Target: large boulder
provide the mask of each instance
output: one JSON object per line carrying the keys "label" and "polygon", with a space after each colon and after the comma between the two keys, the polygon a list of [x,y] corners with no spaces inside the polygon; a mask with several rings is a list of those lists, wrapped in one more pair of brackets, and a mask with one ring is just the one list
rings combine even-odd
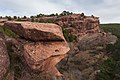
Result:
{"label": "large boulder", "polygon": [[4,79],[6,74],[8,70],[9,65],[10,63],[7,51],[5,43],[5,41],[4,37],[2,33],[0,33],[0,80]]}
{"label": "large boulder", "polygon": [[102,32],[104,33],[89,34],[83,37],[81,37],[81,38],[78,43],[79,44],[77,44],[79,49],[81,50],[85,50],[96,49],[102,47],[104,47],[108,44],[114,44],[116,42],[117,38],[117,37],[109,33]]}
{"label": "large boulder", "polygon": [[[66,42],[41,42],[37,43],[28,43],[24,45],[24,53],[23,51],[25,59],[30,68],[34,70],[44,71],[42,70],[49,71],[50,69],[51,73],[54,72],[60,73],[56,70],[58,69],[55,69],[55,65],[62,59],[66,56],[65,55],[69,50],[69,48]],[[52,71],[50,68],[52,68],[53,67]]]}
{"label": "large boulder", "polygon": [[65,57],[67,52],[69,51],[69,47],[67,43],[64,38],[62,31],[62,30],[58,25],[45,23],[41,23],[23,22],[6,22],[5,25],[5,27],[11,30],[21,37],[17,39],[12,41],[12,45],[13,45],[20,48],[19,49],[18,51],[16,48],[16,52],[14,49],[14,53],[15,51],[18,55],[18,52],[21,52],[22,57],[23,56],[22,60],[25,64],[26,65],[27,63],[27,68],[32,72],[44,72],[49,73],[52,77],[55,76],[61,76],[60,72],[57,70],[56,65],[59,62]]}
{"label": "large boulder", "polygon": [[53,41],[51,40],[59,41],[63,41],[64,39],[61,28],[57,25],[56,24],[46,23],[39,23],[25,22],[20,22],[11,21],[7,22],[3,25],[14,32],[18,35],[26,39],[32,40],[35,41],[44,41],[42,40],[46,41],[50,41],[48,40]]}

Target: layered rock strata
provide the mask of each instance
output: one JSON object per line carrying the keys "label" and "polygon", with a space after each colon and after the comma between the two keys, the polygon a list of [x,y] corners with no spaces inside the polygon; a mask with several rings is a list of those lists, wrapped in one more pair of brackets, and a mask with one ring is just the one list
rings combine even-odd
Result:
{"label": "layered rock strata", "polygon": [[24,22],[18,22],[10,21],[12,22],[7,22],[3,25],[7,28],[11,30],[21,37],[22,37],[21,40],[24,40],[20,42],[20,43],[22,47],[21,51],[25,60],[25,62],[23,62],[29,66],[31,70],[39,72],[47,72],[51,74],[52,75],[58,76],[62,75],[60,73],[55,66],[56,66],[57,63],[61,61],[61,59],[63,59],[68,51],[69,51],[69,48],[66,41],[65,41],[64,37],[62,33],[62,29],[57,25],[53,24],[40,23]]}

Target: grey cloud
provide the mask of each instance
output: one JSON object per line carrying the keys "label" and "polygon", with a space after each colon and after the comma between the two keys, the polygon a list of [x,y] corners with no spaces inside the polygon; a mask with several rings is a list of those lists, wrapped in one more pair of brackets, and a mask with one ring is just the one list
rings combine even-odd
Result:
{"label": "grey cloud", "polygon": [[120,0],[115,0],[117,1],[113,0],[0,0],[0,15],[18,15],[22,16],[27,15],[27,16],[34,15],[41,13],[51,14],[52,13],[59,13],[63,11],[64,10],[68,10],[74,12],[80,13],[83,12],[88,15],[92,15],[93,14],[100,17],[102,23],[107,22],[119,22],[120,20],[120,15],[119,17],[120,11],[119,12],[120,6]]}

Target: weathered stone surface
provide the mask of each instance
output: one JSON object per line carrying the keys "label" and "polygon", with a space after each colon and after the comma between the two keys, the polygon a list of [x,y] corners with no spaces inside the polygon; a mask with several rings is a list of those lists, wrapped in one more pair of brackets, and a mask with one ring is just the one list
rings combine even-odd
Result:
{"label": "weathered stone surface", "polygon": [[4,23],[5,22],[9,20],[6,18],[0,18],[0,23]]}
{"label": "weathered stone surface", "polygon": [[3,80],[1,79],[5,78],[5,76],[6,74],[10,63],[7,51],[5,43],[4,39],[5,40],[3,35],[4,34],[0,33],[0,80]]}
{"label": "weathered stone surface", "polygon": [[60,17],[56,19],[56,24],[57,24],[62,27],[67,28],[68,28],[72,27],[73,29],[71,30],[75,29],[75,31],[71,31],[72,34],[76,34],[78,36],[82,36],[83,35],[84,37],[85,34],[92,33],[100,32],[99,19],[98,17],[86,16],[82,17],[84,16],[81,16],[81,14],[71,14],[73,15],[68,15]]}
{"label": "weathered stone surface", "polygon": [[116,42],[117,38],[117,37],[109,33],[97,33],[95,34],[87,35],[80,39],[82,40],[79,40],[78,45],[78,46],[80,50],[82,50],[95,49],[97,49],[97,47],[104,47],[108,44],[114,44]]}
{"label": "weathered stone surface", "polygon": [[55,22],[55,23],[65,29],[69,29],[70,30],[71,28],[71,32],[69,33],[76,35],[77,36],[81,36],[79,37],[86,35],[84,34],[95,33],[102,31],[100,29],[99,21],[99,17],[96,17],[92,15],[93,16],[86,16],[82,14],[71,14],[69,15],[62,16],[56,17],[42,17],[37,19],[40,21],[49,22],[50,20]]}
{"label": "weathered stone surface", "polygon": [[36,61],[39,61],[50,57],[53,56],[64,54],[67,54],[65,53],[69,51],[69,47],[68,47],[66,42],[41,42],[37,43],[29,43],[24,45],[25,54],[26,52],[30,57],[32,59]]}
{"label": "weathered stone surface", "polygon": [[20,36],[26,38],[24,39],[22,38],[14,40],[15,39],[9,40],[8,41],[10,44],[11,42],[11,45],[15,46],[14,53],[15,53],[19,56],[20,52],[24,60],[23,61],[30,69],[31,70],[37,72],[44,72],[49,73],[52,77],[55,76],[61,76],[60,72],[57,70],[56,65],[59,62],[65,57],[67,52],[69,51],[69,47],[67,43],[64,38],[61,28],[58,25],[45,23],[41,23],[23,22],[6,22],[5,25],[8,29],[10,29],[14,32]]}
{"label": "weathered stone surface", "polygon": [[56,73],[54,72],[59,73],[55,67],[55,66],[59,61],[65,57],[65,55],[69,50],[69,48],[66,42],[62,41],[64,42],[57,42],[53,41],[55,42],[46,42],[32,43],[28,43],[24,45],[24,56],[26,61],[29,66],[30,67],[34,70],[43,71],[47,71],[53,73],[51,72]]}
{"label": "weathered stone surface", "polygon": [[46,41],[50,41],[49,40],[51,41],[54,40],[59,41],[63,41],[64,39],[62,32],[62,30],[58,25],[47,23],[39,23],[25,22],[21,22],[9,21],[11,22],[7,22],[3,25],[14,32],[18,35],[27,39],[33,40],[36,41],[44,41],[42,40]]}
{"label": "weathered stone surface", "polygon": [[[102,62],[108,58],[105,54],[107,53],[103,50],[107,44],[113,44],[115,43],[117,38],[109,33],[102,32],[100,29],[99,23],[99,19],[98,17],[90,16],[82,16],[79,14],[71,14],[73,15],[69,15],[57,17],[51,18],[53,17],[42,17],[41,19],[46,22],[49,21],[53,20],[54,21],[60,26],[67,30],[68,32],[69,33],[77,35],[78,39],[79,39],[78,42],[73,43],[69,43],[71,49],[69,53],[66,58],[62,60],[66,55],[66,54],[69,50],[69,48],[62,34],[62,32],[60,28],[55,28],[50,24],[40,23],[42,24],[37,23],[25,22],[9,22],[5,23],[6,27],[9,26],[8,28],[12,30],[22,37],[26,38],[27,39],[14,40],[13,39],[12,44],[16,44],[13,46],[16,47],[14,50],[15,53],[20,54],[21,51],[22,53],[23,61],[32,71],[28,72],[24,69],[22,73],[21,72],[22,76],[19,80],[33,80],[33,79],[37,80],[41,79],[42,80],[57,80],[55,76],[61,76],[61,74],[60,73],[61,71],[64,76],[64,80],[96,80],[96,73],[100,71],[98,67]],[[45,73],[42,77],[42,78],[34,74],[34,70],[35,71],[39,73]],[[41,36],[37,34],[42,34],[42,37]],[[47,27],[43,27],[44,24]],[[31,76],[31,72],[33,72],[33,76],[32,74]],[[60,63],[58,66],[58,61]],[[60,72],[56,69],[58,69],[60,70]],[[35,41],[33,43],[32,39],[33,40]],[[59,37],[59,39],[57,38],[55,37]],[[58,30],[59,34],[57,32]],[[49,76],[46,75],[50,74],[49,75]],[[16,30],[18,29],[19,31]],[[26,34],[21,34],[24,33]]]}

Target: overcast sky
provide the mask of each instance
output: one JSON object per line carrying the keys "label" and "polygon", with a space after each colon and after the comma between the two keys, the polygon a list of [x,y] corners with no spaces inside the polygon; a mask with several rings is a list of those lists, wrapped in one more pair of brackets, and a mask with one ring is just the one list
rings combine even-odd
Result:
{"label": "overcast sky", "polygon": [[24,16],[24,15],[28,16],[35,15],[40,13],[47,14],[56,13],[60,13],[65,10],[68,11],[73,12],[80,13],[84,12],[87,15],[92,15],[92,14],[96,16],[99,16],[100,18],[101,23],[119,23],[120,21],[120,0],[0,0],[0,16],[4,16],[8,15],[12,16],[16,15],[17,16]]}

